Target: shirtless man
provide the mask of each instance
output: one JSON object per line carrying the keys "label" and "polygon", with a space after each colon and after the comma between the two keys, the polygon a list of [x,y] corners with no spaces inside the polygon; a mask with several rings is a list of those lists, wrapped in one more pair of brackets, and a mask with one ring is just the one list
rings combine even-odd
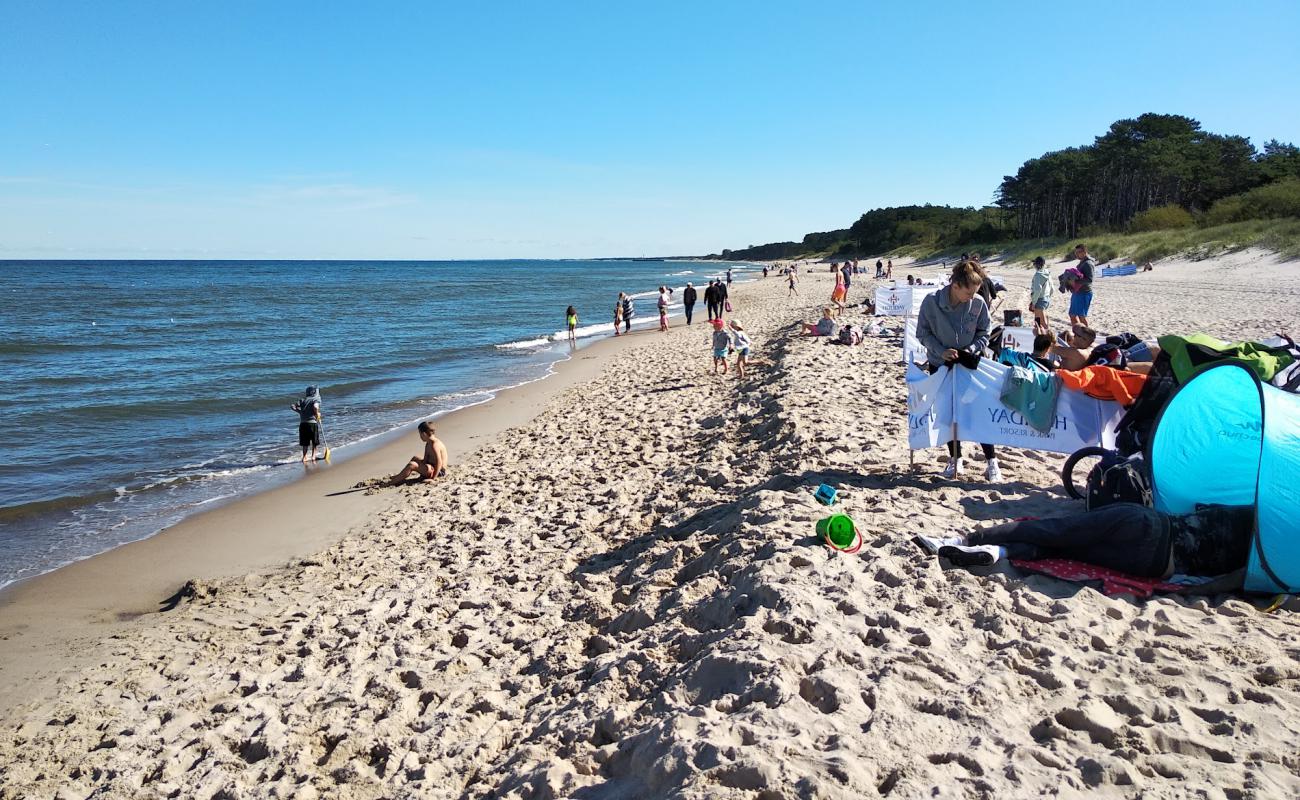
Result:
{"label": "shirtless man", "polygon": [[1061,334],[1060,340],[1053,346],[1051,353],[1060,359],[1060,368],[1069,371],[1080,369],[1087,365],[1087,357],[1096,339],[1096,332],[1084,325],[1076,323]]}
{"label": "shirtless man", "polygon": [[[1061,338],[1056,341],[1050,350],[1050,354],[1059,358],[1061,369],[1073,371],[1095,364],[1106,365],[1104,361],[1093,361],[1094,356],[1101,345],[1094,348],[1097,336],[1095,330],[1077,323],[1061,333]],[[1129,371],[1148,375],[1153,367],[1153,361],[1161,352],[1159,347],[1139,342],[1137,346],[1131,346],[1122,352],[1126,357],[1120,364],[1112,363],[1108,366],[1118,366]]]}
{"label": "shirtless man", "polygon": [[430,422],[424,421],[418,424],[419,435],[425,446],[423,457],[413,457],[401,472],[392,479],[393,485],[399,485],[413,475],[419,475],[426,482],[432,482],[438,477],[445,476],[448,463],[448,454],[444,444],[435,435],[435,428]]}

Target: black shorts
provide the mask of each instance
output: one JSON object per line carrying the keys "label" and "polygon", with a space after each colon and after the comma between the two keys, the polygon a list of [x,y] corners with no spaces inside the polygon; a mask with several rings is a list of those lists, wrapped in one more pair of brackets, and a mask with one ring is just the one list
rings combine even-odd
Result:
{"label": "black shorts", "polygon": [[317,447],[320,443],[320,427],[315,423],[302,422],[299,427],[299,445],[304,448],[309,447]]}

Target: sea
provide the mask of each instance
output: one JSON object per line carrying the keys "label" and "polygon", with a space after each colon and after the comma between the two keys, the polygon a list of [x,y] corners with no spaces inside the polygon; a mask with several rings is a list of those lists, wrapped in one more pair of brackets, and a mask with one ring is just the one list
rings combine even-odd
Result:
{"label": "sea", "polygon": [[657,326],[658,286],[675,287],[670,316],[681,316],[681,290],[689,280],[699,289],[731,268],[734,281],[752,280],[761,267],[740,263],[650,260],[501,260],[489,261],[0,261],[0,587],[155,534],[194,513],[303,477],[293,403],[309,384],[321,387],[325,439],[339,459],[391,431],[490,399],[501,389],[543,379],[572,352],[563,329],[567,305],[578,309],[580,345],[610,335],[617,292],[629,292],[635,301],[634,329]]}

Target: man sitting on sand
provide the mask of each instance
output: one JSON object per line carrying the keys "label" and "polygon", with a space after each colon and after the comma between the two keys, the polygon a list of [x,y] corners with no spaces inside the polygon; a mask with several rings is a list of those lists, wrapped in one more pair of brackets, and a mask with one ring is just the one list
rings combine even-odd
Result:
{"label": "man sitting on sand", "polygon": [[418,424],[419,435],[425,446],[423,457],[413,457],[399,474],[392,479],[393,485],[400,485],[413,475],[419,475],[426,482],[432,482],[438,477],[445,476],[448,463],[448,455],[445,446],[435,435],[435,428],[430,422],[424,421]]}

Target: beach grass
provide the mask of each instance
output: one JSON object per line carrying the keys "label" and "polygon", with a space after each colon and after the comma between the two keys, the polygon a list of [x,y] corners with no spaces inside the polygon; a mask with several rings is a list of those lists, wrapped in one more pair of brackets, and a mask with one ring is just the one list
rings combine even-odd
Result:
{"label": "beach grass", "polygon": [[1005,241],[986,245],[973,245],[936,251],[913,247],[896,250],[891,256],[911,256],[926,260],[942,259],[953,260],[963,252],[981,252],[986,260],[997,256],[1006,264],[1028,263],[1040,255],[1050,263],[1072,259],[1072,247],[1079,242],[1087,244],[1090,252],[1099,262],[1128,261],[1140,263],[1178,256],[1199,260],[1255,247],[1275,252],[1285,259],[1300,259],[1300,219],[1265,219],[1238,222],[1208,227],[1189,227],[1132,233],[1099,231],[1070,238],[1061,237]]}

